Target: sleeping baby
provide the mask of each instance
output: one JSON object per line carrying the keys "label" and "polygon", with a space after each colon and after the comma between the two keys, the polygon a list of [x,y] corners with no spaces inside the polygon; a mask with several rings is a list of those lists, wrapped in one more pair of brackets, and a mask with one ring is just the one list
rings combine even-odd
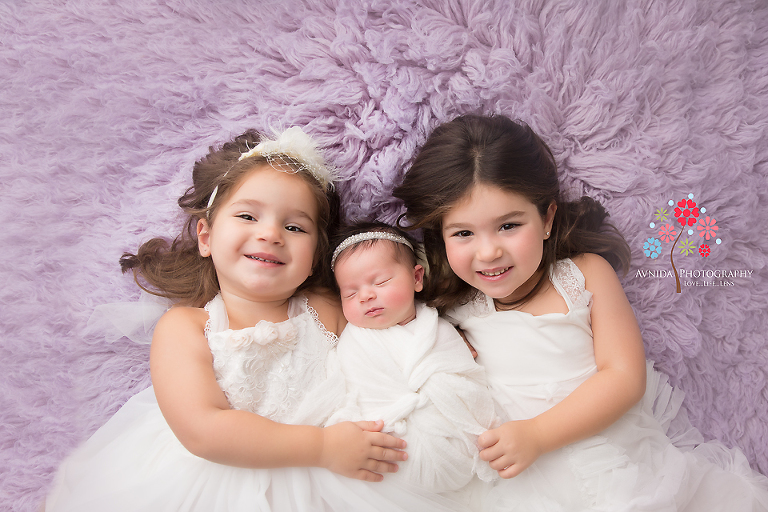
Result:
{"label": "sleeping baby", "polygon": [[494,404],[486,384],[484,369],[476,363],[462,338],[453,326],[439,317],[436,310],[415,301],[415,294],[423,288],[424,268],[418,264],[413,242],[402,231],[385,224],[369,223],[351,229],[349,235],[335,249],[331,263],[340,291],[343,311],[348,323],[339,340],[337,356],[346,384],[346,404],[329,418],[328,425],[345,420],[384,419],[384,430],[407,440],[409,457],[396,473],[386,476],[440,492],[458,490],[467,485],[475,474],[485,482],[495,479],[497,473],[479,458],[476,442],[478,435],[497,425]]}

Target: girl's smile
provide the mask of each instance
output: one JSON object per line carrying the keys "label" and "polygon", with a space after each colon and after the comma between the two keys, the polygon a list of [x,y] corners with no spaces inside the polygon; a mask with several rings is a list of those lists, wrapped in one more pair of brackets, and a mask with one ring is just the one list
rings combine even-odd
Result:
{"label": "girl's smile", "polygon": [[522,195],[493,186],[479,184],[474,186],[466,196],[455,204],[443,218],[442,232],[449,264],[457,276],[475,288],[496,299],[513,301],[523,297],[531,287],[531,282],[536,280],[543,253],[543,241],[548,238],[555,212],[554,203],[543,219],[535,205]]}
{"label": "girl's smile", "polygon": [[284,265],[284,262],[278,260],[274,255],[261,253],[259,254],[254,254],[250,255],[246,254],[246,257],[253,260],[262,262],[267,264],[276,265]]}
{"label": "girl's smile", "polygon": [[495,278],[505,273],[513,267],[505,267],[505,268],[490,270],[478,271],[481,275],[485,277],[490,279]]}

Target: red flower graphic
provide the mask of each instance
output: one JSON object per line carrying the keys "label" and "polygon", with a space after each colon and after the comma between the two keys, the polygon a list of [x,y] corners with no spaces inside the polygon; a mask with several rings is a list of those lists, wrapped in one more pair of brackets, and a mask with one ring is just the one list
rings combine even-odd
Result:
{"label": "red flower graphic", "polygon": [[706,258],[706,257],[710,255],[710,249],[709,245],[705,244],[699,247],[699,252],[701,256]]}
{"label": "red flower graphic", "polygon": [[687,225],[692,226],[696,223],[696,219],[699,215],[699,209],[697,206],[696,202],[691,199],[682,199],[677,204],[677,206],[674,211],[675,216],[678,221],[683,227]]}
{"label": "red flower graphic", "polygon": [[703,219],[700,219],[697,228],[700,237],[704,237],[708,240],[715,237],[719,226],[715,226],[716,220],[708,216]]}
{"label": "red flower graphic", "polygon": [[673,226],[670,224],[666,224],[662,226],[658,233],[660,240],[664,242],[670,242],[674,240],[677,233]]}

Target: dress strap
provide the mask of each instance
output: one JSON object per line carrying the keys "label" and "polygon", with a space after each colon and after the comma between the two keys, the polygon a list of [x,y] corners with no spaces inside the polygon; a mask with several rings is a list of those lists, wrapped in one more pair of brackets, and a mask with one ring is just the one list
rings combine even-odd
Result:
{"label": "dress strap", "polygon": [[306,310],[312,317],[315,323],[319,329],[331,346],[335,346],[338,341],[338,336],[332,332],[328,330],[321,321],[317,312],[309,303],[309,299],[304,295],[302,302],[303,305]]}
{"label": "dress strap", "polygon": [[550,268],[550,278],[557,291],[565,300],[570,310],[588,303],[591,293],[587,297],[585,285],[585,278],[576,264],[571,259],[567,258],[558,261]]}
{"label": "dress strap", "polygon": [[229,323],[225,305],[223,300],[220,294],[218,294],[204,306],[204,310],[209,314],[205,324],[204,333],[207,340],[211,334],[223,331],[229,328]]}

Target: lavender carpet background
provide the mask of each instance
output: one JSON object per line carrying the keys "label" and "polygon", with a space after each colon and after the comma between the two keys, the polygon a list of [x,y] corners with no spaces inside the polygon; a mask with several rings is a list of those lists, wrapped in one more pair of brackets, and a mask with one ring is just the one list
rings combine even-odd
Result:
{"label": "lavender carpet background", "polygon": [[[633,268],[623,281],[642,328],[648,357],[688,394],[683,407],[705,436],[743,449],[755,469],[768,474],[768,239],[768,5],[765,1],[635,0],[395,1],[298,0],[280,1],[5,1],[0,2],[0,330],[0,510],[33,511],[44,497],[59,461],[110,417],[133,394],[149,386],[148,347],[123,339],[111,342],[85,328],[95,305],[138,298],[131,277],[121,275],[116,260],[151,236],[175,234],[180,225],[175,200],[190,183],[190,165],[208,149],[249,128],[304,126],[324,147],[347,181],[340,186],[350,215],[393,220],[400,210],[389,198],[418,146],[436,125],[464,112],[501,113],[526,121],[549,142],[563,171],[563,183],[577,194],[590,194],[605,204],[633,249]],[[658,276],[670,268],[668,243],[657,260],[643,255],[643,242],[658,235],[650,226],[658,209],[689,194],[716,219],[722,244],[712,246],[709,258],[675,253],[676,266],[690,270],[751,270],[749,276],[729,279],[731,286],[686,287],[677,295],[673,277]]]}

